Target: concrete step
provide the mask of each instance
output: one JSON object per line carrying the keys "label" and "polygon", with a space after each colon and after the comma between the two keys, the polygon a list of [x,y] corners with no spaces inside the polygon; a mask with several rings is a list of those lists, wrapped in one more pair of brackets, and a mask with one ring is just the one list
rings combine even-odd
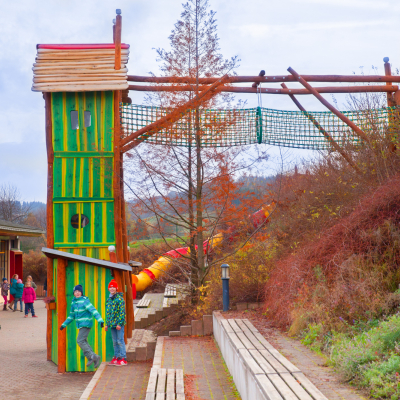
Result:
{"label": "concrete step", "polygon": [[132,338],[128,339],[127,350],[127,360],[131,362],[132,361],[143,361],[148,360],[153,358],[155,350],[157,338],[155,333],[153,331],[142,329],[135,329],[133,332]]}
{"label": "concrete step", "polygon": [[190,325],[184,325],[180,327],[180,330],[176,331],[170,331],[168,336],[205,336],[213,334],[213,319],[212,315],[203,315],[202,320],[192,320]]}

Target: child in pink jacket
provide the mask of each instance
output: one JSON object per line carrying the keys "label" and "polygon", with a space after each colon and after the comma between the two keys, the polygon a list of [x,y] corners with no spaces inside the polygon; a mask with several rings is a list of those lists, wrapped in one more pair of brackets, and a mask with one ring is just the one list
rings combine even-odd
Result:
{"label": "child in pink jacket", "polygon": [[25,283],[25,287],[23,291],[22,300],[25,304],[25,316],[23,317],[27,318],[28,317],[29,309],[30,311],[31,309],[32,317],[37,318],[37,317],[34,310],[33,304],[36,299],[36,294],[34,290],[31,286],[31,283],[32,282],[28,281]]}

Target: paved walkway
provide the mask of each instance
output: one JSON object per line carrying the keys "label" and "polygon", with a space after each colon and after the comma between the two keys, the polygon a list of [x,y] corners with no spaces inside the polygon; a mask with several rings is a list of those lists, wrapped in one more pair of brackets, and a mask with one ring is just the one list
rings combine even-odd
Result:
{"label": "paved walkway", "polygon": [[225,365],[217,345],[212,337],[185,338],[173,337],[166,337],[164,341],[164,346],[162,364],[162,368],[176,368],[183,369],[185,377],[185,391],[187,400],[228,400],[241,399],[234,387],[232,379]]}
{"label": "paved walkway", "polygon": [[10,311],[6,312],[0,311],[0,398],[9,400],[34,399],[47,399],[51,400],[64,399],[78,400],[92,377],[94,373],[76,373],[58,374],[56,364],[46,360],[46,311],[43,301],[39,300],[35,304],[35,311],[39,318],[24,318],[24,313]]}
{"label": "paved walkway", "polygon": [[145,400],[147,387],[150,371],[152,364],[152,359],[151,361],[130,363],[126,367],[106,366],[98,382],[89,397],[90,400],[103,400],[107,399],[116,400]]}
{"label": "paved walkway", "polygon": [[281,334],[278,330],[270,328],[267,318],[262,317],[260,310],[253,311],[249,310],[246,312],[233,312],[223,313],[225,318],[248,318],[253,324],[273,346],[302,371],[315,386],[330,400],[364,400],[370,398],[361,391],[353,388],[350,385],[341,383],[338,376],[331,367],[326,366],[326,360],[306,347],[298,340],[290,338],[288,336]]}

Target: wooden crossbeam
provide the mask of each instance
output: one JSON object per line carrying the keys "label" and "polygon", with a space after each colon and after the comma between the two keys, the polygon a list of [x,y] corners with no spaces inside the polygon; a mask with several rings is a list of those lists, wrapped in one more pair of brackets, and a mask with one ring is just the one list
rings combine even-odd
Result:
{"label": "wooden crossbeam", "polygon": [[[379,92],[386,92],[389,94],[398,90],[399,86],[397,85],[358,85],[360,86],[315,87],[315,90],[319,93],[356,93]],[[279,94],[288,95],[292,94],[297,95],[311,95],[310,91],[306,89],[289,89],[269,88],[245,87],[224,86],[220,91],[222,92],[243,93],[252,93]],[[165,86],[135,85],[129,85],[129,90],[136,91],[163,92],[182,92],[195,91],[192,85],[171,86],[173,85]],[[198,90],[206,90],[209,86],[201,85]]]}
{"label": "wooden crossbeam", "polygon": [[[385,83],[387,80],[387,76],[373,75],[301,75],[308,82],[358,82]],[[227,83],[255,83],[259,82],[264,83],[269,83],[294,82],[297,80],[291,75],[272,75],[270,76],[231,76],[227,79]],[[196,84],[196,79],[191,77],[176,77],[172,76],[168,77],[154,77],[144,76],[128,75],[127,80],[133,82],[151,83],[192,84]],[[212,77],[208,78],[199,78],[199,84],[212,84],[218,81],[221,78]],[[400,82],[400,76],[391,76],[390,81],[393,82]]]}
{"label": "wooden crossbeam", "polygon": [[129,135],[121,141],[122,153],[128,151],[140,143],[139,137],[146,133],[153,135],[163,129],[168,129],[185,114],[190,110],[196,108],[203,102],[208,100],[221,91],[218,89],[226,82],[229,76],[225,75],[216,82],[200,93],[194,98],[176,109],[164,117],[153,123],[148,125],[140,130]]}

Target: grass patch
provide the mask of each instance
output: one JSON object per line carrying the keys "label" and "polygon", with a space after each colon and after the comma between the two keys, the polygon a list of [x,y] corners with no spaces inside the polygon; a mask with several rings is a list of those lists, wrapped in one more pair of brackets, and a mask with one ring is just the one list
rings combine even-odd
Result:
{"label": "grass patch", "polygon": [[323,334],[323,324],[310,324],[303,334],[302,343],[306,345],[315,351],[322,351],[330,356],[330,363],[342,377],[342,379],[369,390],[371,397],[395,400],[400,400],[400,314],[396,314],[383,321],[371,320],[366,323],[356,322],[352,325],[348,325],[345,333],[335,332],[330,332]]}

